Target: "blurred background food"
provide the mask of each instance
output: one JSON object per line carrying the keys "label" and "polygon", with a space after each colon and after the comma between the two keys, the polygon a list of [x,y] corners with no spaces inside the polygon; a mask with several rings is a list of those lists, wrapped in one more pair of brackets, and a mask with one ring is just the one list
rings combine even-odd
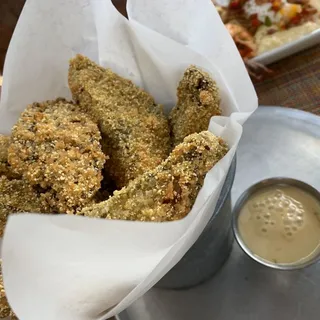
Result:
{"label": "blurred background food", "polygon": [[263,53],[271,50],[298,39],[305,35],[310,33],[315,30],[320,28],[320,17],[319,13],[320,5],[320,0],[211,0],[216,6],[223,21],[226,25],[236,44],[240,53],[243,58],[252,58]]}

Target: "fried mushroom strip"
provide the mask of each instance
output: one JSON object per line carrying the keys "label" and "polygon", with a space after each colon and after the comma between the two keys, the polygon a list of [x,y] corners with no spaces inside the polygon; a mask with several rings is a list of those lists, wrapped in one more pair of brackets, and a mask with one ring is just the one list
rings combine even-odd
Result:
{"label": "fried mushroom strip", "polygon": [[198,193],[203,184],[206,173],[227,153],[228,148],[222,139],[215,136],[207,131],[193,134],[185,138],[184,142],[177,146],[166,160],[160,165],[153,170],[147,172],[130,182],[128,186],[119,191],[115,191],[113,196],[106,201],[84,208],[80,214],[91,217],[96,217],[112,219],[148,221],[169,221],[181,219],[187,215],[191,209],[194,203]]}
{"label": "fried mushroom strip", "polygon": [[4,319],[5,318],[10,317],[11,320],[18,320],[18,319],[11,309],[8,303],[6,296],[4,287],[2,274],[0,274],[0,319]]}
{"label": "fried mushroom strip", "polygon": [[50,211],[48,207],[44,198],[24,180],[15,179],[11,180],[5,176],[1,176],[0,179],[0,237],[2,237],[3,233],[9,214],[14,213],[24,212],[39,213],[43,212],[44,213]]}
{"label": "fried mushroom strip", "polygon": [[99,190],[102,177],[101,171],[105,162],[105,156],[102,151],[100,143],[101,137],[98,127],[79,107],[63,99],[30,104],[21,115],[13,129],[11,142],[8,152],[8,160],[15,172],[21,175],[31,184],[41,187],[50,197],[50,203],[54,210],[63,213],[74,213],[78,208],[87,204],[93,197],[95,192]]}
{"label": "fried mushroom strip", "polygon": [[208,129],[209,122],[211,117],[217,115],[221,115],[219,91],[215,82],[207,73],[194,66],[190,66],[185,72],[182,79],[179,84],[177,91],[178,103],[172,110],[169,116],[169,121],[173,138],[174,145],[181,143],[185,137],[191,134],[203,131]]}
{"label": "fried mushroom strip", "polygon": [[70,61],[69,74],[69,84],[74,100],[87,110],[98,123],[102,133],[104,150],[110,155],[110,159],[106,163],[106,169],[118,188],[125,186],[131,180],[137,177],[146,171],[154,168],[162,162],[168,155],[170,151],[170,138],[168,122],[163,113],[161,106],[156,104],[152,96],[128,80],[121,77],[108,69],[104,69],[85,57],[78,55]]}

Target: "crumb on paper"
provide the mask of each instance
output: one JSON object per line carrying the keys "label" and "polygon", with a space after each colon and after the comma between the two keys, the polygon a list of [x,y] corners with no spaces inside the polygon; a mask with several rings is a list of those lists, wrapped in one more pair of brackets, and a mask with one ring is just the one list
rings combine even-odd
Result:
{"label": "crumb on paper", "polygon": [[227,153],[228,149],[226,145],[222,139],[215,136],[207,131],[193,134],[185,138],[184,142],[177,146],[166,160],[160,165],[154,169],[145,173],[129,183],[130,184],[119,191],[115,191],[113,196],[106,201],[84,208],[80,214],[91,217],[97,217],[111,219],[133,220],[144,221],[169,221],[181,219],[187,215],[191,209],[193,205],[198,193],[202,186],[206,173]]}
{"label": "crumb on paper", "polygon": [[185,72],[179,84],[177,91],[178,101],[176,106],[172,110],[169,116],[170,125],[171,127],[174,145],[181,143],[185,137],[193,133],[200,132],[208,129],[210,119],[213,116],[221,115],[219,90],[214,80],[205,72],[194,66],[190,66]]}
{"label": "crumb on paper", "polygon": [[69,74],[69,84],[74,100],[87,110],[96,120],[102,133],[103,143],[103,150],[109,154],[110,158],[106,163],[106,168],[119,189],[127,185],[129,181],[160,164],[168,155],[170,151],[170,138],[168,122],[160,105],[156,104],[152,96],[129,80],[123,78],[108,69],[104,69],[85,57],[78,55],[70,61]]}

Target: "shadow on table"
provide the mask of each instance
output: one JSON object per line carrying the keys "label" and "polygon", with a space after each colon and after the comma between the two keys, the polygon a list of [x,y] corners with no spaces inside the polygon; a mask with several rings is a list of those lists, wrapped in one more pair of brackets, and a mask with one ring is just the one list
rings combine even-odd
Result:
{"label": "shadow on table", "polygon": [[159,289],[153,289],[128,309],[130,320],[158,320],[162,319],[171,320],[207,319],[224,320],[271,320],[294,320],[314,320],[319,319],[318,315],[319,305],[318,307],[319,290],[315,290],[320,283],[320,265],[315,265],[304,270],[288,271],[274,270],[263,266],[255,262],[244,254],[235,243],[231,257],[225,265],[215,277],[203,285],[184,291],[178,291]]}

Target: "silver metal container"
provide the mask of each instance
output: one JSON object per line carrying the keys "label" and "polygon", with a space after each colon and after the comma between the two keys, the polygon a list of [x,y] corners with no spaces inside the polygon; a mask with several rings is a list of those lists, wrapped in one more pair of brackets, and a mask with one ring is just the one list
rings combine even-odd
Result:
{"label": "silver metal container", "polygon": [[240,234],[238,227],[238,220],[241,210],[250,197],[258,191],[267,188],[274,186],[293,186],[302,190],[311,195],[316,199],[320,201],[320,193],[316,189],[309,185],[301,181],[295,179],[279,177],[276,177],[263,180],[253,185],[249,189],[245,190],[236,203],[233,211],[233,215],[232,224],[235,237],[239,245],[242,249],[249,257],[263,265],[269,267],[276,269],[283,270],[290,270],[301,269],[313,264],[320,260],[320,251],[316,254],[310,257],[310,260],[295,263],[285,264],[274,263],[267,261],[260,257],[254,254],[248,247],[243,240]]}
{"label": "silver metal container", "polygon": [[[281,271],[266,267],[250,258],[239,247],[238,243],[234,240],[232,253],[226,262],[216,275],[202,285],[196,286],[188,290],[164,290],[153,288],[119,315],[117,319],[122,320],[193,320],[197,319],[210,320],[319,320],[320,308],[320,262],[314,264],[307,268],[290,271]],[[303,181],[320,190],[320,117],[300,110],[278,107],[259,107],[243,126],[243,133],[237,151],[237,170],[231,193],[233,205],[242,193],[252,185],[262,180],[278,176],[285,176]]]}
{"label": "silver metal container", "polygon": [[221,267],[228,257],[231,251],[234,237],[233,237],[231,225],[232,218],[231,201],[231,189],[234,181],[236,166],[236,156],[231,165],[217,203],[216,208],[210,220],[202,233],[198,239],[185,255],[155,286],[158,287],[172,289],[182,289],[191,287],[199,284],[211,278]]}

